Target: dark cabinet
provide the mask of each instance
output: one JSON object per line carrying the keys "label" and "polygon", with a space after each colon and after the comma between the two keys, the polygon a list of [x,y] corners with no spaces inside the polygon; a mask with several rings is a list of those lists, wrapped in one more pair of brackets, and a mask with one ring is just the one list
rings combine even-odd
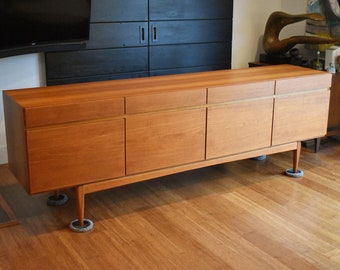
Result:
{"label": "dark cabinet", "polygon": [[47,83],[49,85],[103,80],[125,78],[150,76],[231,68],[231,60],[232,16],[233,0],[215,0],[211,1],[195,0],[171,0],[162,1],[154,0],[92,0],[91,15],[90,38],[85,49],[76,51],[52,52],[45,54]]}

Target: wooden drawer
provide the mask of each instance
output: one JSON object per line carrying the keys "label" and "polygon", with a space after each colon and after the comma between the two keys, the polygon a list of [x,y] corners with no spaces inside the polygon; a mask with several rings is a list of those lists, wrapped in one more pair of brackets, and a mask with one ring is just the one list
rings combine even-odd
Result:
{"label": "wooden drawer", "polygon": [[212,104],[228,102],[246,99],[257,98],[269,96],[274,95],[274,89],[275,81],[266,81],[264,82],[251,83],[245,84],[241,84],[224,86],[209,88],[208,91],[208,104]]}
{"label": "wooden drawer", "polygon": [[166,112],[149,115],[138,115],[126,118],[126,165],[127,175],[185,164],[204,160],[205,154],[205,150],[206,108]]}
{"label": "wooden drawer", "polygon": [[269,147],[271,143],[272,113],[273,109],[273,99],[265,99],[263,100],[258,100],[229,104],[221,106],[213,106],[208,109],[207,126],[207,151],[206,155],[207,159],[210,159],[267,147]]}
{"label": "wooden drawer", "polygon": [[327,130],[328,108],[330,91],[323,91],[319,92],[291,96],[281,97],[275,99],[273,133],[272,144],[275,145],[296,141],[300,141],[324,136]]}
{"label": "wooden drawer", "polygon": [[197,106],[206,104],[206,89],[196,89],[194,90],[182,91],[178,91],[156,94],[155,93],[146,95],[126,97],[126,113],[131,114],[156,111],[173,109],[187,107]]}
{"label": "wooden drawer", "polygon": [[324,73],[326,74],[320,74],[309,76],[303,76],[294,78],[280,79],[276,81],[276,85],[275,94],[279,95],[282,94],[286,94],[299,92],[313,90],[328,88],[331,84],[332,77],[328,75],[330,74]]}
{"label": "wooden drawer", "polygon": [[125,175],[124,140],[124,119],[116,120],[76,124],[49,128],[31,129],[27,131],[27,140],[29,176],[29,193],[35,193],[42,192],[65,188],[96,181],[123,176]]}
{"label": "wooden drawer", "polygon": [[71,103],[58,105],[37,107],[25,108],[25,119],[27,128],[49,125],[73,122],[79,121],[88,120],[121,116],[124,114],[124,98],[119,98],[111,100],[95,100],[89,101],[73,104]]}

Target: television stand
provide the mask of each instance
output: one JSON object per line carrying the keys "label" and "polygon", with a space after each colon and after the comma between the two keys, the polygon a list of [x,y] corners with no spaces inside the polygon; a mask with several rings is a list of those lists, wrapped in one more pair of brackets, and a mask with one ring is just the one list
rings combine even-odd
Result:
{"label": "television stand", "polygon": [[276,65],[254,68],[216,71],[76,84],[7,91],[3,91],[8,150],[9,168],[29,194],[52,192],[59,199],[58,190],[74,188],[77,200],[77,219],[70,224],[72,230],[80,232],[91,230],[93,222],[86,219],[84,203],[86,194],[198,168],[265,155],[288,151],[294,151],[292,169],[285,170],[287,174],[296,177],[303,176],[298,167],[302,141],[326,135],[331,78],[331,74],[310,69],[287,65]]}

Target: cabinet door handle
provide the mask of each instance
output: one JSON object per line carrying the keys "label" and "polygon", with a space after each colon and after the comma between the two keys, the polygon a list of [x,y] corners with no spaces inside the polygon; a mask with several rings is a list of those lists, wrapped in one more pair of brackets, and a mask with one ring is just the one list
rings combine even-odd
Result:
{"label": "cabinet door handle", "polygon": [[151,28],[152,28],[152,42],[156,42],[157,40],[157,28],[154,24]]}
{"label": "cabinet door handle", "polygon": [[140,39],[140,43],[142,44],[146,42],[145,37],[145,27],[141,26],[139,28]]}

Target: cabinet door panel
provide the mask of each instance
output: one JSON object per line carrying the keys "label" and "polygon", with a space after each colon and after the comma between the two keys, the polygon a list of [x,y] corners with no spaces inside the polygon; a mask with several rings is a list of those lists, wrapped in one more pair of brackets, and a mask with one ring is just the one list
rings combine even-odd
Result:
{"label": "cabinet door panel", "polygon": [[196,20],[194,21],[160,21],[154,22],[150,24],[150,45],[167,44],[201,43],[214,42],[228,42],[228,36],[226,33],[232,33],[232,24],[230,20]]}
{"label": "cabinet door panel", "polygon": [[50,53],[46,54],[47,70],[47,75],[48,79],[66,78],[73,77],[87,76],[104,75],[112,73],[124,73],[129,72],[144,71],[148,69],[148,59],[147,48],[142,47],[140,48],[112,49],[102,50],[92,50],[69,52]]}
{"label": "cabinet door panel", "polygon": [[325,91],[323,92],[309,93],[301,95],[296,95],[284,97],[280,97],[275,99],[273,132],[273,139],[272,144],[276,145],[289,142],[298,141],[321,137],[325,135],[327,130],[328,108],[330,91]]}
{"label": "cabinet door panel", "polygon": [[230,53],[231,47],[229,43],[211,43],[207,44],[193,44],[175,45],[153,46],[150,47],[150,70],[165,69],[182,68],[187,67],[208,66],[222,64],[226,66],[230,63]]}
{"label": "cabinet door panel", "polygon": [[91,24],[90,31],[90,39],[87,43],[85,48],[89,49],[117,48],[127,47],[138,46],[146,46],[148,42],[148,24],[145,22],[127,23],[103,23]]}
{"label": "cabinet door panel", "polygon": [[251,101],[236,103],[232,103],[220,106],[215,106],[208,109],[207,138],[207,159],[219,157],[252,150],[270,146],[271,140],[272,117],[273,103],[272,99]]}
{"label": "cabinet door panel", "polygon": [[49,191],[101,180],[122,176],[125,174],[124,143],[124,119],[117,119],[117,120],[79,124],[70,126],[59,126],[42,129],[33,129],[27,131],[27,142],[29,169],[30,185],[30,192],[33,193]]}
{"label": "cabinet door panel", "polygon": [[203,0],[165,0],[161,1],[157,0],[150,0],[150,20],[161,20],[196,19],[226,18],[231,18],[233,10],[233,0],[209,0],[211,1]]}
{"label": "cabinet door panel", "polygon": [[150,115],[131,116],[126,119],[126,163],[127,175],[132,174],[174,166],[202,160],[204,160],[205,152],[205,129],[206,109],[193,109],[173,112],[166,112]]}
{"label": "cabinet door panel", "polygon": [[146,0],[93,0],[91,6],[91,22],[107,22],[130,21],[148,21],[148,1]]}

